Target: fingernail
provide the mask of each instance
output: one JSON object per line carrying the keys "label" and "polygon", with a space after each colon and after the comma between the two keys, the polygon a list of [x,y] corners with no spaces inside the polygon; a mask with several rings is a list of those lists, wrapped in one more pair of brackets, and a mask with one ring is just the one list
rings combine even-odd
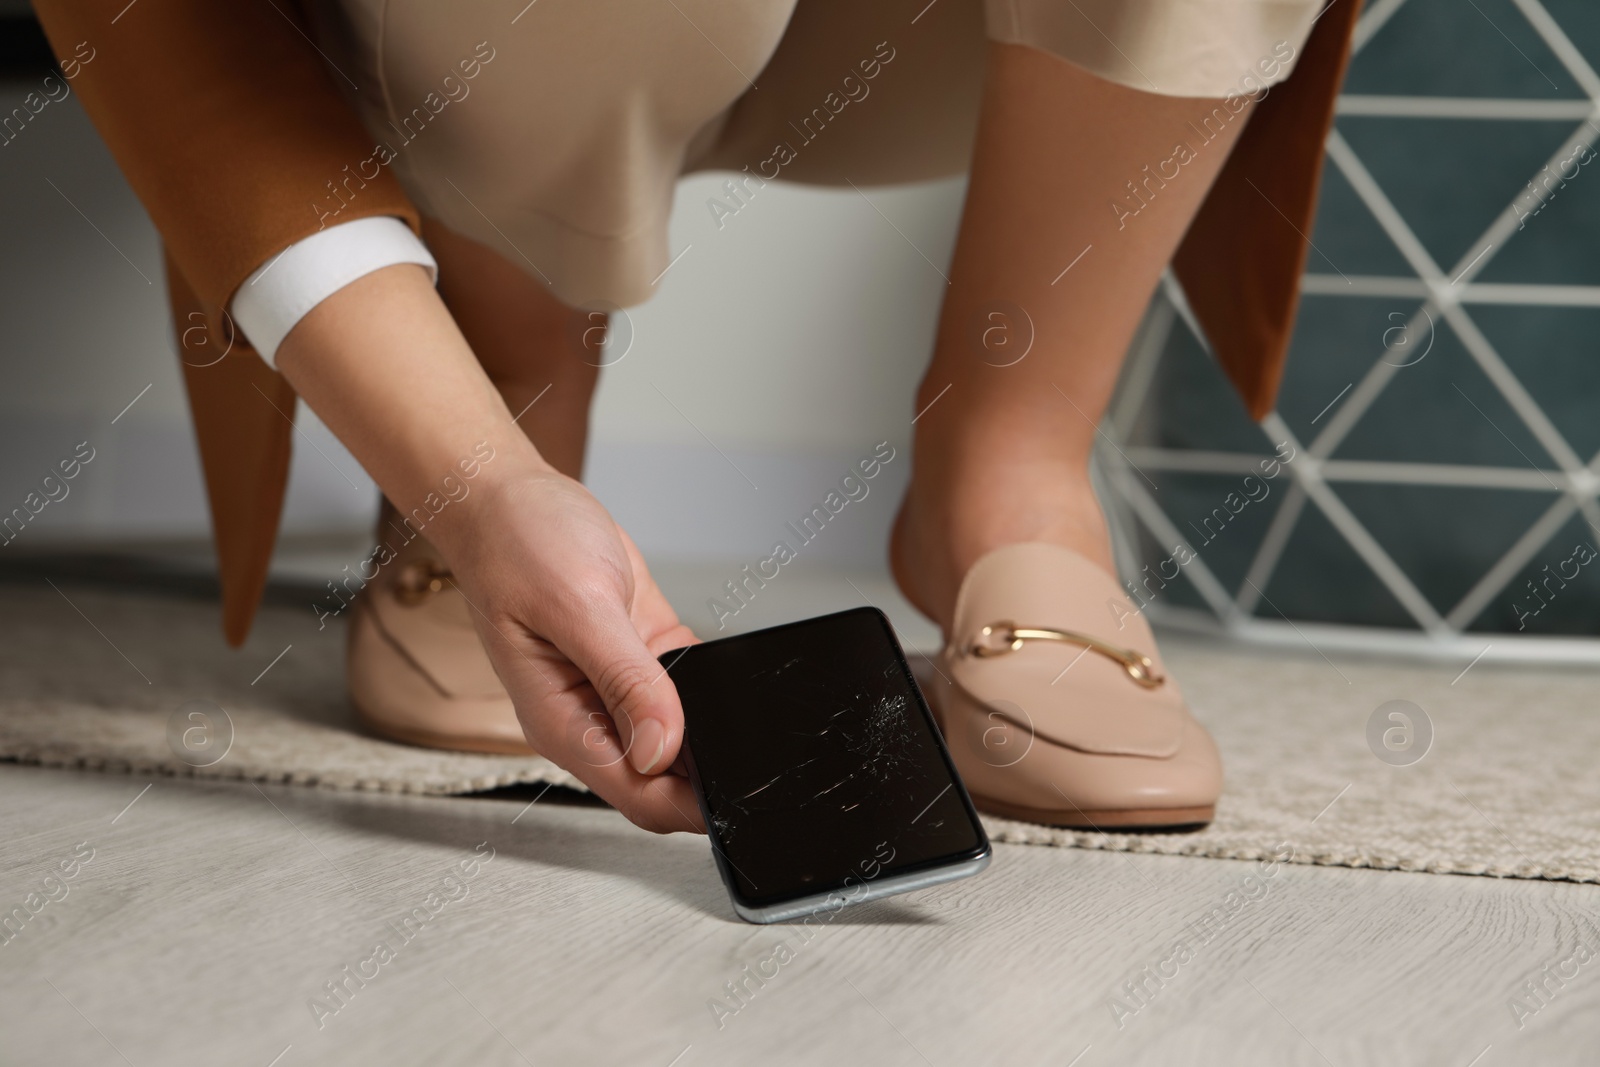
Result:
{"label": "fingernail", "polygon": [[660,723],[653,719],[644,719],[635,730],[630,751],[630,759],[636,770],[642,774],[649,774],[660,763],[664,752],[666,733]]}

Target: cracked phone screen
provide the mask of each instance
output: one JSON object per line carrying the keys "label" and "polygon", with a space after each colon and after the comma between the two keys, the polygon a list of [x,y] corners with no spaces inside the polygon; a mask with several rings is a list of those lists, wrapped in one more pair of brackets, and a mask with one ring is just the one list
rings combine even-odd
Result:
{"label": "cracked phone screen", "polygon": [[662,656],[683,700],[690,768],[708,814],[708,828],[741,896],[757,904],[837,890],[967,857],[985,842],[886,619],[874,609],[859,609],[704,644]]}

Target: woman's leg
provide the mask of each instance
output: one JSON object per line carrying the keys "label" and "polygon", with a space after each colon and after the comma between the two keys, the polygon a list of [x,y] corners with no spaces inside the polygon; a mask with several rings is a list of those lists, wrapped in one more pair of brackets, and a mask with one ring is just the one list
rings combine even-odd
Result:
{"label": "woman's leg", "polygon": [[439,263],[439,293],[491,381],[495,385],[518,424],[544,458],[569,478],[580,478],[586,446],[590,403],[598,380],[599,348],[606,320],[562,304],[535,279],[490,248],[453,232],[433,220],[424,220],[424,238]]}
{"label": "woman's leg", "polygon": [[[1088,478],[1090,453],[1128,345],[1155,286],[1248,117],[1248,107],[1225,124],[1202,124],[1222,102],[1143,93],[1100,79],[1065,61],[1023,46],[992,43],[970,183],[934,355],[917,395],[912,484],[896,522],[890,557],[899,586],[920,610],[947,627],[961,579],[978,557],[1007,544],[1038,540],[1072,547],[1114,573],[1107,527]],[[1025,357],[1011,365],[1022,327],[1011,321],[1007,348],[995,345],[1001,336],[989,328],[1020,317],[1002,305],[1020,308],[1032,322],[1033,342]]]}

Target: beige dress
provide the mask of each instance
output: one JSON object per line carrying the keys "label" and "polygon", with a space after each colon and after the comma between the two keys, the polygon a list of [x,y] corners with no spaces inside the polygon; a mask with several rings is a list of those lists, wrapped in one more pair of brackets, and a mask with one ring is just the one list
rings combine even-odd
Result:
{"label": "beige dress", "polygon": [[770,180],[862,185],[932,179],[965,171],[976,122],[987,39],[1038,48],[1130,88],[1166,95],[1208,97],[1255,94],[1288,76],[1321,5],[1315,0],[682,0],[320,0],[313,7],[319,46],[335,67],[374,143],[371,155],[352,161],[325,198],[323,224],[334,224],[380,167],[389,167],[422,212],[494,248],[515,247],[513,259],[570,305],[620,307],[642,302],[669,261],[667,226],[675,181],[682,174],[708,168],[736,172],[725,190],[730,211]]}

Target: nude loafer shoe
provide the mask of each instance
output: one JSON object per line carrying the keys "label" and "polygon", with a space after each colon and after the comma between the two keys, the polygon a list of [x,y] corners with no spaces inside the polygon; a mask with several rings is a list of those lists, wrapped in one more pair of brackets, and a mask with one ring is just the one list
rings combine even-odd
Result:
{"label": "nude loafer shoe", "polygon": [[451,579],[436,549],[419,535],[398,551],[355,600],[347,645],[347,682],[352,702],[363,724],[382,737],[424,747],[495,754],[532,755],[510,699],[496,674],[471,620],[472,608]]}
{"label": "nude loafer shoe", "polygon": [[1222,788],[1222,766],[1213,740],[1191,713],[1161,660],[1148,624],[1132,610],[1117,581],[1085,556],[1058,545],[1027,543],[1003,547],[982,557],[965,576],[959,592],[952,627],[937,663],[944,677],[931,680],[930,692],[948,747],[977,807],[992,814],[1056,826],[1091,829],[1187,826],[1210,822]]}

